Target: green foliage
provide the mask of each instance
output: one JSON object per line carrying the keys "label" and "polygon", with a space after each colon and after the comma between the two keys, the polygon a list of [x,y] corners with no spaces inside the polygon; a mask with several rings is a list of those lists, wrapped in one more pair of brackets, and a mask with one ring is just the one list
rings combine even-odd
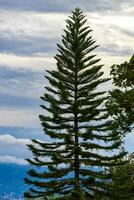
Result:
{"label": "green foliage", "polygon": [[112,174],[112,178],[109,182],[109,189],[108,193],[105,197],[101,197],[96,194],[94,200],[130,200],[134,200],[134,153],[131,153],[126,159],[126,163],[123,165],[116,166],[112,167],[109,168],[110,173]]}
{"label": "green foliage", "polygon": [[124,133],[129,132],[131,131],[133,127],[134,117],[134,55],[133,55],[130,60],[129,62],[124,62],[123,64],[117,65],[113,65],[111,68],[111,73],[113,80],[113,82],[116,87],[116,88],[109,92],[110,93],[110,97],[107,103],[109,113],[116,121],[120,125],[120,129],[123,130]]}
{"label": "green foliage", "polygon": [[113,173],[113,177],[110,188],[110,191],[109,191],[112,195],[112,197],[108,200],[134,200],[134,156],[132,153],[129,157],[129,162],[128,162],[124,165],[123,166],[113,167],[110,169],[111,173]]}
{"label": "green foliage", "polygon": [[115,86],[123,88],[129,87],[133,87],[134,85],[134,55],[133,55],[130,60],[129,62],[125,62],[119,65],[113,65],[111,68],[111,74],[113,77],[113,82],[115,85]]}
{"label": "green foliage", "polygon": [[29,191],[23,195],[27,198],[41,198],[52,200],[54,196],[57,200],[89,200],[94,198],[95,193],[101,197],[107,194],[108,188],[107,180],[110,180],[111,174],[105,169],[110,166],[114,166],[120,164],[120,159],[127,153],[120,149],[121,143],[120,132],[117,128],[117,124],[110,120],[104,104],[107,98],[105,90],[100,92],[97,89],[99,85],[109,80],[110,79],[102,78],[103,73],[101,70],[102,65],[98,65],[99,59],[91,52],[97,47],[90,34],[91,30],[89,26],[85,26],[86,20],[82,11],[77,7],[72,13],[68,20],[66,20],[67,24],[62,37],[62,45],[58,45],[58,54],[56,54],[55,58],[57,62],[57,70],[47,71],[46,79],[49,81],[50,86],[46,86],[46,93],[41,97],[44,103],[41,107],[50,114],[46,115],[40,115],[40,120],[45,134],[50,137],[50,142],[46,142],[37,140],[33,140],[33,143],[28,145],[33,154],[33,159],[27,159],[31,167],[25,180],[26,184],[30,185]]}

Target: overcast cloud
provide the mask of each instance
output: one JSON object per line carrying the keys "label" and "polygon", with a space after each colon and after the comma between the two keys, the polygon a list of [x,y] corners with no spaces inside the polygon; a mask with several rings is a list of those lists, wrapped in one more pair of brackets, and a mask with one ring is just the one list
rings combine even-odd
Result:
{"label": "overcast cloud", "polygon": [[[42,133],[38,115],[43,111],[38,107],[41,103],[40,97],[44,91],[44,87],[47,83],[43,76],[45,73],[45,69],[55,69],[56,63],[53,57],[57,52],[56,44],[61,42],[61,35],[65,26],[65,20],[73,9],[77,6],[81,7],[86,12],[88,20],[87,24],[93,29],[92,36],[100,46],[96,51],[98,57],[102,59],[101,62],[104,66],[105,77],[109,76],[109,72],[111,64],[120,63],[128,60],[134,52],[133,37],[134,39],[134,0],[117,0],[113,1],[105,0],[95,0],[91,1],[87,0],[54,0],[45,1],[47,0],[25,0],[21,1],[17,0],[0,0],[0,113],[0,148],[0,162],[10,162],[20,164],[25,164],[24,157],[28,156],[29,153],[25,146],[25,142],[29,142],[29,138],[39,135],[40,139]],[[133,134],[127,138],[126,144],[129,150],[132,151],[132,141],[134,137]],[[105,87],[110,88],[111,84],[108,83]],[[14,143],[16,144],[14,148]]]}

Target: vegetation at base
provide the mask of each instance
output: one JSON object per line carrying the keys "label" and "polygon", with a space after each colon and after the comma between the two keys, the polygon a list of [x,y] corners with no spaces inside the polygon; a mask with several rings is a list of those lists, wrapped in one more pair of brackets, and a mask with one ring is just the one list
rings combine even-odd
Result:
{"label": "vegetation at base", "polygon": [[110,188],[113,196],[113,198],[108,199],[110,200],[134,200],[134,156],[132,153],[129,157],[129,162],[123,165],[124,166],[113,167],[109,170],[113,173],[113,177],[112,181],[111,186]]}
{"label": "vegetation at base", "polygon": [[113,175],[112,181],[110,182],[109,193],[113,194],[101,199],[99,197],[96,199],[94,200],[134,200],[134,155],[133,153],[129,155],[128,159],[129,161],[125,164],[120,166],[112,167],[109,169]]}

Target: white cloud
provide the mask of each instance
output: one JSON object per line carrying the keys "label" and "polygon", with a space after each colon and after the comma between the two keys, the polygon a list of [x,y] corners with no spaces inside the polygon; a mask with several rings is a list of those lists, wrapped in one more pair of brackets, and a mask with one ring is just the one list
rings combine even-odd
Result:
{"label": "white cloud", "polygon": [[[1,23],[0,24],[0,29],[1,35],[2,33],[4,37],[7,35],[11,37],[20,37],[21,39],[30,37],[47,38],[51,38],[60,37],[60,36],[66,22],[64,20],[68,18],[68,14],[62,13],[46,13],[28,12],[22,11],[24,12],[3,11],[1,11],[0,14]],[[106,24],[110,31],[110,26],[115,25],[118,27],[125,28],[123,29],[129,30],[134,28],[133,17],[124,14],[123,12],[115,15],[109,14],[104,14],[96,12],[92,12],[94,13],[87,13],[88,21],[88,23],[97,29],[99,24],[100,27],[101,25],[99,32],[100,32],[106,28]],[[103,38],[105,38],[105,35],[103,35]],[[110,35],[108,35],[107,40],[109,36]]]}
{"label": "white cloud", "polygon": [[[122,13],[112,15],[111,13],[109,14],[96,13],[96,12],[87,13],[88,23],[94,31],[93,36],[97,42],[100,46],[99,50],[102,54],[102,58],[105,57],[109,57],[112,64],[116,62],[116,58],[123,57],[125,61],[124,53],[126,57],[131,56],[134,49],[132,45],[133,41],[133,32],[134,28],[133,17],[126,14],[122,10]],[[20,11],[22,12],[8,11],[1,11],[0,16],[1,21],[0,26],[1,37],[5,37],[17,39],[25,40],[29,40],[29,38],[33,38],[39,39],[43,42],[43,39],[50,39],[50,41],[59,37],[61,41],[61,35],[65,26],[65,19],[67,18],[67,14],[61,13],[43,13]],[[0,65],[8,66],[14,68],[29,68],[35,70],[52,69],[55,65],[55,61],[52,55],[44,55],[40,52],[33,54],[36,56],[20,56],[12,54],[0,53]],[[104,64],[109,64],[105,58],[106,63]],[[44,49],[44,53],[48,51]],[[47,46],[48,49],[48,43]]]}
{"label": "white cloud", "polygon": [[[120,57],[125,55],[124,54],[123,52],[124,52],[128,55],[129,54],[128,50],[131,50],[131,52],[134,50],[132,45],[134,32],[133,33],[134,27],[133,18],[130,16],[120,15],[120,16],[116,14],[117,15],[101,15],[97,13],[88,13],[88,14],[89,24],[94,31],[93,32],[93,36],[97,42],[100,46],[100,52],[104,52],[104,47],[107,46],[107,50],[105,50],[105,53],[112,58],[113,58],[113,64],[114,62],[114,55],[117,56],[117,53],[120,53]],[[109,54],[111,54],[110,51],[114,54],[112,55]],[[116,45],[116,49],[114,48]]]}
{"label": "white cloud", "polygon": [[32,57],[28,56],[20,56],[12,54],[0,53],[0,65],[3,66],[7,66],[11,68],[19,68],[30,69],[38,71],[47,69],[51,69],[54,68],[55,64],[55,59],[54,61],[53,57],[46,57],[44,56],[45,57],[30,56]]}
{"label": "white cloud", "polygon": [[17,158],[12,156],[6,155],[4,156],[0,156],[0,163],[10,163],[22,165],[27,165],[27,161],[26,163],[25,159],[21,158]]}
{"label": "white cloud", "polygon": [[1,115],[0,116],[0,126],[8,126],[15,127],[13,126],[17,127],[15,126],[22,127],[31,127],[36,128],[40,126],[39,117],[38,119],[39,111],[37,110],[23,109],[11,108],[13,109],[6,108],[4,108],[0,110]]}
{"label": "white cloud", "polygon": [[[28,39],[33,37],[37,38],[40,38],[41,40],[46,39],[50,39],[61,38],[61,34],[63,33],[63,29],[65,25],[65,19],[67,19],[68,15],[63,13],[47,13],[27,12],[23,11],[19,12],[11,11],[1,11],[0,16],[1,21],[0,26],[0,28],[1,36],[10,38],[14,38],[16,39],[18,38],[22,40],[30,40]],[[120,48],[124,48],[131,47],[132,49],[131,45],[133,41],[133,37],[130,37],[127,33],[125,34],[120,30],[123,29],[127,31],[130,31],[132,35],[133,33],[134,28],[133,17],[128,15],[124,12],[122,10],[122,13],[110,14],[104,14],[96,12],[87,13],[88,23],[94,31],[94,35],[97,40],[98,43],[102,45],[109,44],[117,44]]]}
{"label": "white cloud", "polygon": [[29,139],[25,138],[23,139],[17,138],[9,134],[3,134],[5,135],[0,135],[0,163],[11,163],[22,164],[26,164],[25,158],[32,158],[33,156],[31,152],[26,145],[29,144],[30,144],[33,142]]}
{"label": "white cloud", "polygon": [[127,13],[125,14],[129,15],[133,16],[134,12],[133,0],[129,1],[127,1],[123,4],[122,5],[122,12]]}
{"label": "white cloud", "polygon": [[11,135],[7,134],[3,135],[0,135],[0,143],[4,143],[16,145],[16,144],[19,145],[24,145],[32,143],[31,142],[31,140],[27,139],[22,139],[16,138]]}
{"label": "white cloud", "polygon": [[61,13],[44,13],[28,12],[24,11],[22,12],[6,11],[4,10],[0,12],[0,17],[1,21],[0,26],[0,31],[2,35],[1,36],[19,39],[20,38],[27,40],[28,37],[33,37],[38,38],[40,37],[51,38],[55,37],[59,35],[63,27],[62,26],[64,21],[66,17],[66,15]]}
{"label": "white cloud", "polygon": [[104,71],[108,76],[109,72],[109,66],[112,66],[114,64],[120,64],[126,61],[129,61],[130,57],[131,56],[115,56],[117,55],[113,56],[110,56],[106,55],[106,53],[99,52],[98,55],[99,58],[102,58],[101,62],[104,64]]}
{"label": "white cloud", "polygon": [[31,152],[28,149],[27,144],[30,144],[31,142],[31,140],[29,139],[24,139],[16,138],[13,136],[9,134],[2,134],[4,135],[0,135],[0,156],[8,156],[6,155],[17,158],[18,159],[23,158],[23,159],[28,157],[31,156]]}
{"label": "white cloud", "polygon": [[[39,78],[42,80],[26,80],[28,81],[22,80],[18,80],[16,76],[16,79],[8,78],[8,80],[5,80],[4,84],[3,81],[4,80],[0,80],[0,87],[1,95],[8,95],[6,94],[13,96],[17,99],[18,98],[25,98],[27,100],[26,98],[31,98],[31,106],[33,106],[32,99],[33,101],[38,100],[39,102],[40,97],[44,92],[44,86],[45,86],[47,81],[44,78],[42,72],[42,76]],[[18,101],[20,102],[19,105],[22,106],[23,106],[23,102],[21,101],[22,102]],[[27,103],[27,101],[25,101],[25,106]],[[8,103],[11,105],[11,102]],[[30,73],[29,71],[28,73]],[[22,86],[23,84],[23,88]],[[25,96],[24,94],[25,92]],[[30,77],[30,74],[29,75]]]}
{"label": "white cloud", "polygon": [[[67,14],[61,13],[43,13],[20,11],[22,12],[8,11],[0,11],[0,17],[1,21],[0,26],[1,37],[15,38],[17,40],[18,38],[22,40],[29,40],[30,37],[40,38],[42,41],[44,38],[49,39],[61,37],[61,34],[65,24],[65,19],[67,18]],[[133,42],[133,37],[126,33],[129,31],[133,36],[134,25],[132,16],[124,15],[123,10],[121,15],[121,13],[115,15],[109,14],[96,13],[96,12],[87,13],[88,23],[94,31],[93,35],[97,41],[97,43],[101,45],[100,51],[103,52],[106,44],[108,49],[114,54],[115,49],[113,49],[111,45],[117,45],[117,48],[115,54],[120,51],[127,51],[128,49],[133,50],[132,44]],[[7,54],[1,53],[0,56],[0,64],[16,68],[31,68],[34,70],[38,70],[48,68],[55,66],[55,62],[53,58],[48,56],[42,57],[44,56],[39,56],[41,52],[37,52],[37,56],[32,57],[28,56],[19,56],[11,54]],[[115,61],[113,55],[109,55],[109,52],[104,52],[113,59],[113,64]],[[124,56],[123,54],[119,57]]]}

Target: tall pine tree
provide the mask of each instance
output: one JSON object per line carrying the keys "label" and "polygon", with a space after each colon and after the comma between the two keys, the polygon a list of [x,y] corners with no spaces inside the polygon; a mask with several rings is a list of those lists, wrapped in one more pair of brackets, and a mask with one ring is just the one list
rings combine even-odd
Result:
{"label": "tall pine tree", "polygon": [[[102,77],[103,73],[101,70],[102,66],[97,63],[101,60],[94,57],[97,55],[90,53],[97,47],[90,34],[91,30],[88,26],[85,26],[86,20],[82,11],[78,8],[71,12],[73,13],[66,21],[67,23],[65,33],[62,37],[62,45],[58,45],[58,53],[55,57],[57,64],[57,70],[47,71],[48,75],[46,77],[50,84],[50,86],[46,87],[47,92],[41,97],[44,102],[41,106],[48,115],[39,115],[45,135],[50,136],[50,142],[45,142],[38,140],[32,140],[33,143],[28,145],[34,156],[33,159],[27,159],[32,168],[28,172],[28,177],[24,179],[26,183],[30,185],[29,191],[23,195],[27,198],[37,198],[42,197],[50,200],[56,197],[60,200],[64,199],[71,200],[85,200],[93,199],[94,195],[101,196],[107,192],[107,183],[110,178],[110,173],[109,175],[105,169],[118,163],[118,159],[122,158],[125,154],[125,152],[117,151],[121,144],[120,133],[116,131],[116,127],[108,117],[107,111],[103,105],[107,98],[104,90],[100,92],[97,88],[100,84],[105,83],[108,79]],[[116,150],[115,154],[109,154],[112,150]]]}

